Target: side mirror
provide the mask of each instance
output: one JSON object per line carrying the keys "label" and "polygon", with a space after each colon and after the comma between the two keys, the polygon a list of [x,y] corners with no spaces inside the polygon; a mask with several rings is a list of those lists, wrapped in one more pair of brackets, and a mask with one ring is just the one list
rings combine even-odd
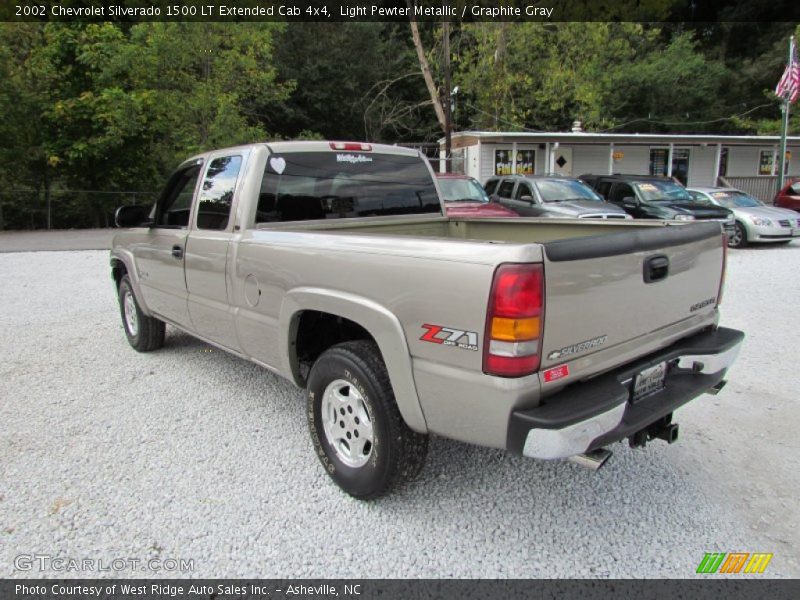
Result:
{"label": "side mirror", "polygon": [[140,227],[149,224],[149,218],[150,208],[142,205],[126,205],[118,208],[115,213],[115,223],[118,228]]}
{"label": "side mirror", "polygon": [[623,207],[631,208],[636,207],[638,203],[637,202],[634,196],[627,196],[623,198],[621,203]]}
{"label": "side mirror", "polygon": [[534,198],[530,195],[522,195],[519,199],[524,202],[532,203],[534,202]]}

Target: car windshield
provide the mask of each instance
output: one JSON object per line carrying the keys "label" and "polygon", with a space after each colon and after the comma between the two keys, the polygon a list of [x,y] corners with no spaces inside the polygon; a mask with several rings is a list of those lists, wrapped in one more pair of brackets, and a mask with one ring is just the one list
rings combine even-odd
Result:
{"label": "car windshield", "polygon": [[489,199],[486,193],[474,179],[450,178],[439,178],[438,180],[443,199],[447,202],[475,202],[488,203]]}
{"label": "car windshield", "polygon": [[763,206],[762,202],[754,198],[743,192],[738,191],[727,191],[711,192],[710,194],[716,203],[727,208],[746,208]]}
{"label": "car windshield", "polygon": [[671,181],[664,181],[654,180],[645,182],[634,182],[634,186],[639,190],[642,198],[645,202],[659,202],[682,201],[691,202],[692,198],[685,188]]}
{"label": "car windshield", "polygon": [[577,200],[584,201],[595,201],[602,202],[602,199],[590,188],[582,182],[575,180],[539,180],[535,182],[544,202],[554,202],[573,201]]}

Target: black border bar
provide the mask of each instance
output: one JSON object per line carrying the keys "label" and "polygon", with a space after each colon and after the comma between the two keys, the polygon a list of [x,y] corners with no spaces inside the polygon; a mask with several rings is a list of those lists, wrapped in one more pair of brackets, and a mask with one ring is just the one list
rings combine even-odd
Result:
{"label": "black border bar", "polygon": [[608,21],[709,23],[718,22],[800,22],[800,3],[795,0],[775,0],[755,2],[751,0],[65,0],[4,0],[0,5],[0,21],[13,22],[53,21],[58,22],[96,22],[115,21],[124,22],[165,21],[181,22],[202,21],[224,22],[293,21],[322,22],[403,22],[413,18],[421,22],[467,22],[490,21],[521,22],[531,21],[552,22]]}

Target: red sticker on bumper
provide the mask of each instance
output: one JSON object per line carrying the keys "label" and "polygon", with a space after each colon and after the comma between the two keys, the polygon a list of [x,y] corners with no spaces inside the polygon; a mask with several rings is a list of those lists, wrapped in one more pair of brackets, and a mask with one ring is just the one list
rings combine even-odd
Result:
{"label": "red sticker on bumper", "polygon": [[547,370],[543,372],[544,381],[548,383],[569,376],[569,369],[568,365],[561,365]]}

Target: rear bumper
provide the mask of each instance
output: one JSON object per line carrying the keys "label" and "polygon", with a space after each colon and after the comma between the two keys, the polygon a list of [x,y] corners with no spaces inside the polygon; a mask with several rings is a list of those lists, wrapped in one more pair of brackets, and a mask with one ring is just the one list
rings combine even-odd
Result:
{"label": "rear bumper", "polygon": [[[545,399],[537,408],[514,411],[510,419],[506,446],[510,451],[533,458],[546,459],[564,458],[589,451],[630,436],[672,412],[679,407],[718,384],[738,354],[744,335],[741,331],[725,328],[718,328],[682,340],[643,359],[586,382],[576,383]],[[638,372],[666,360],[669,365],[663,389],[635,402],[631,401],[633,382]]]}

